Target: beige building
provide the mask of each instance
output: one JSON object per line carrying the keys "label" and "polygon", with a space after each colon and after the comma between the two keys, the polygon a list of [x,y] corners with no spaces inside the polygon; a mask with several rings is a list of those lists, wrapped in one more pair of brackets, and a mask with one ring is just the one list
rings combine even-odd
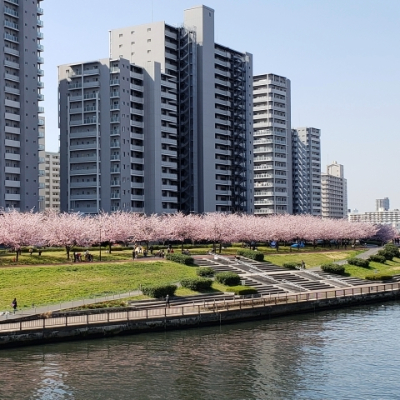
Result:
{"label": "beige building", "polygon": [[60,211],[60,154],[57,152],[45,152],[45,196],[44,194],[45,199],[44,203],[45,205],[45,209],[49,210]]}
{"label": "beige building", "polygon": [[327,166],[327,172],[321,174],[321,190],[322,218],[347,218],[347,181],[344,177],[344,169],[343,165],[339,164],[336,161]]}

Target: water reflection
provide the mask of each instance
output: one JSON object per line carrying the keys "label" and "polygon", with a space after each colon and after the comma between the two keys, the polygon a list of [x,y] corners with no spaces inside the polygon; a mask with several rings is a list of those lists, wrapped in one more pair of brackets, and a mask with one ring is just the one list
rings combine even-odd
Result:
{"label": "water reflection", "polygon": [[[121,337],[117,338],[6,350],[0,351],[0,399],[141,399],[207,400],[224,399],[234,400],[253,399],[347,399],[372,398],[371,391],[375,391],[379,399],[389,398],[398,389],[397,374],[398,357],[391,348],[396,342],[394,334],[399,326],[400,306],[395,303],[382,306],[364,307],[339,311],[201,329]],[[368,389],[360,375],[378,380],[382,372],[393,387],[376,384]],[[387,342],[380,341],[383,334]]]}

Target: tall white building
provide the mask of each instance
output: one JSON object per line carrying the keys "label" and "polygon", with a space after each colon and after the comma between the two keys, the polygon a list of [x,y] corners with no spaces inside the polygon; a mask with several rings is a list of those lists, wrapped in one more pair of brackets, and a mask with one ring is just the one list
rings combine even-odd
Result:
{"label": "tall white building", "polygon": [[254,193],[255,199],[253,212],[257,215],[266,215],[282,213],[292,213],[292,166],[291,119],[290,80],[284,77],[273,74],[255,75],[253,81],[253,102],[254,106],[253,117],[254,141]]}
{"label": "tall white building", "polygon": [[43,46],[41,42],[43,35],[41,31],[43,10],[40,6],[41,0],[28,1],[16,0],[4,0],[0,23],[2,32],[2,50],[0,56],[0,117],[0,140],[2,144],[0,151],[0,207],[7,209],[14,209],[24,211],[39,208],[39,151],[44,150],[40,148],[40,132],[39,127],[42,121],[38,116],[45,111],[39,105],[43,98],[41,90],[44,86],[42,81],[43,71],[41,67],[44,61],[42,57]]}
{"label": "tall white building", "polygon": [[[153,138],[145,150],[145,194],[146,212],[158,212],[157,203],[160,197],[166,200],[177,195],[177,208],[185,212],[211,212],[215,211],[230,212],[234,211],[253,212],[252,167],[252,54],[235,50],[215,42],[214,33],[214,10],[204,5],[185,10],[183,26],[177,28],[163,22],[159,22],[113,30],[110,35],[111,58],[124,58],[144,68],[145,104],[144,122],[146,134]],[[161,87],[162,75],[170,83],[166,93]],[[162,212],[170,210],[167,202],[162,201]],[[160,163],[162,167],[160,174],[157,167]]]}
{"label": "tall white building", "polygon": [[321,174],[321,189],[322,211],[322,218],[347,218],[347,181],[344,177],[344,169],[343,165],[339,164],[336,161],[327,166],[327,172]]}
{"label": "tall white building", "polygon": [[315,128],[307,127],[297,128],[292,130],[292,152],[293,174],[293,214],[309,214],[317,216],[321,215],[321,160],[320,137],[320,130]]}

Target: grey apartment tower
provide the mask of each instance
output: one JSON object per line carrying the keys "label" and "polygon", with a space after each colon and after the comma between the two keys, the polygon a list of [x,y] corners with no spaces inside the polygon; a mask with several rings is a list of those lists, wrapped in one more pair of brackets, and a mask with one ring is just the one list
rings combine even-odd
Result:
{"label": "grey apartment tower", "polygon": [[[253,212],[252,163],[252,55],[214,43],[214,11],[204,5],[185,10],[183,26],[177,27],[158,22],[110,31],[110,59],[69,65],[59,66],[61,161],[61,209],[94,213],[99,211],[132,210],[145,213],[198,212]],[[88,141],[97,146],[89,152],[82,148]],[[84,154],[91,158],[90,165],[81,164]],[[75,94],[79,98],[77,107],[70,103]],[[87,96],[95,96],[89,106]],[[91,182],[91,189],[86,187],[86,182]],[[92,132],[90,141],[87,132]]]}
{"label": "grey apartment tower", "polygon": [[38,209],[39,193],[39,155],[40,147],[39,138],[42,131],[38,128],[45,123],[38,116],[45,111],[39,105],[43,98],[41,91],[44,85],[41,79],[43,72],[40,65],[44,62],[41,56],[43,49],[41,42],[43,35],[41,28],[44,24],[40,18],[44,11],[40,8],[41,0],[28,1],[16,0],[3,0],[3,10],[1,14],[2,46],[3,50],[0,55],[0,115],[0,140],[3,145],[0,148],[0,207],[6,210],[13,209],[24,211]]}

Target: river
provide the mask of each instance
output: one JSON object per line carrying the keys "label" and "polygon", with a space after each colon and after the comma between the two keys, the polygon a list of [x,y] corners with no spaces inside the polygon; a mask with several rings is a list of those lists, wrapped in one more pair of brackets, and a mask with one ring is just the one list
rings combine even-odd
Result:
{"label": "river", "polygon": [[133,335],[107,339],[64,343],[5,350],[0,351],[0,399],[91,400],[96,399],[137,400],[194,400],[323,399],[400,399],[400,383],[398,371],[400,363],[398,333],[400,329],[400,303],[392,302],[340,310],[206,328]]}

